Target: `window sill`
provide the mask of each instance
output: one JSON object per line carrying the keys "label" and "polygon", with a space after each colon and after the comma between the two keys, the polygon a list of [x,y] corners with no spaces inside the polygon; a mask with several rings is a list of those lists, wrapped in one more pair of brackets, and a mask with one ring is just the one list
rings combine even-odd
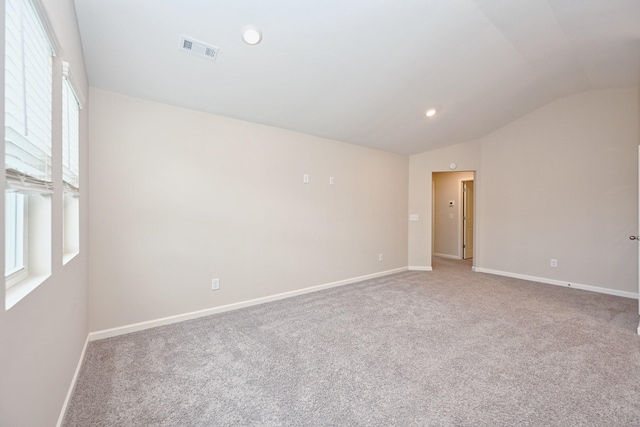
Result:
{"label": "window sill", "polygon": [[63,254],[63,265],[65,265],[79,254],[79,252],[69,252],[71,253],[67,253]]}
{"label": "window sill", "polygon": [[9,310],[11,308],[35,289],[47,279],[51,275],[41,275],[39,276],[31,276],[5,290],[5,310]]}

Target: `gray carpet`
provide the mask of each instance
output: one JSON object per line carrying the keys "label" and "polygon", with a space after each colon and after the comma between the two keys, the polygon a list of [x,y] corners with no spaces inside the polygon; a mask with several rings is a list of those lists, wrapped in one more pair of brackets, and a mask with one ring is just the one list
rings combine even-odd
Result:
{"label": "gray carpet", "polygon": [[638,321],[636,300],[470,272],[469,262],[438,259],[433,272],[406,272],[276,302],[90,343],[63,426],[472,426],[640,426],[640,339],[635,333]]}

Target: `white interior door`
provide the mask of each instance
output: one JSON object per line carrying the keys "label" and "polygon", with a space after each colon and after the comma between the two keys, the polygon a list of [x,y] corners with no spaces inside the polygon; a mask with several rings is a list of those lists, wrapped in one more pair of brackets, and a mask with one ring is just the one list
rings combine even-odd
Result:
{"label": "white interior door", "polygon": [[473,258],[474,212],[474,181],[463,181],[463,259],[468,259]]}

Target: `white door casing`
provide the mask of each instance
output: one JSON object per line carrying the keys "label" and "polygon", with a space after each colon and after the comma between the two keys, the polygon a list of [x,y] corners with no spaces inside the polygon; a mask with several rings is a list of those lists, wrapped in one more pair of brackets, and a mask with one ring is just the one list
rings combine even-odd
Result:
{"label": "white door casing", "polygon": [[473,258],[473,253],[474,213],[474,180],[463,181],[463,255],[463,259],[468,259]]}

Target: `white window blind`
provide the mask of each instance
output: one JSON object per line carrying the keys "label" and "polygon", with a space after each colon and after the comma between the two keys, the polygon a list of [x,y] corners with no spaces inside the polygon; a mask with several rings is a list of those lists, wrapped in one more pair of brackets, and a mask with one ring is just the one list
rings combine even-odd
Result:
{"label": "white window blind", "polygon": [[52,86],[52,47],[36,10],[30,0],[6,0],[5,49],[5,161],[8,187],[20,190],[39,189],[50,190],[52,179],[51,166]]}
{"label": "white window blind", "polygon": [[63,178],[65,191],[77,194],[79,189],[79,116],[80,104],[70,79],[69,71],[67,63],[63,63],[63,104],[62,108],[63,116]]}

